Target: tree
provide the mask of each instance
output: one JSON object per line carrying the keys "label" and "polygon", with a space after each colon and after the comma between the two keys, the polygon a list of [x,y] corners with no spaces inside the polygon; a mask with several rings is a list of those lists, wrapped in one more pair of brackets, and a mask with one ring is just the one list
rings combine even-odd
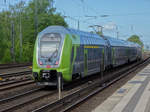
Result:
{"label": "tree", "polygon": [[143,43],[140,39],[140,37],[136,35],[133,35],[127,39],[128,41],[136,43],[143,47]]}
{"label": "tree", "polygon": [[[52,4],[53,0],[29,0],[31,1],[27,4],[26,4],[23,2],[19,2],[18,4],[11,6],[10,6],[9,10],[5,11],[0,11],[0,53],[0,63],[12,63],[13,61],[11,57],[12,53],[11,51],[12,47],[12,42],[11,44],[12,37],[11,39],[12,26],[12,22],[14,25],[13,32],[15,40],[14,39],[15,45],[15,49],[14,47],[15,54],[14,52],[15,57],[15,61],[19,63],[26,62],[31,62],[32,60],[32,58],[33,50],[36,38],[38,33],[48,26],[53,25],[59,25],[67,27],[68,26],[64,19],[64,18],[60,13],[56,13],[56,9],[52,7]],[[20,50],[21,52],[20,43],[20,34],[22,38],[22,56],[20,56]]]}

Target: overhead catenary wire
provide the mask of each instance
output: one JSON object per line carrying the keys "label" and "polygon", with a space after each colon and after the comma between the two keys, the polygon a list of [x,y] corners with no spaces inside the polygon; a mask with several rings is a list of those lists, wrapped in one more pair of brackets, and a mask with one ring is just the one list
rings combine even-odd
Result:
{"label": "overhead catenary wire", "polygon": [[[87,19],[83,16],[79,16],[78,14],[78,16],[74,16],[66,15],[66,13],[63,9],[59,9],[61,13],[62,11],[64,15],[63,14],[64,17],[74,21],[76,21],[76,23],[74,28],[80,29],[80,26],[83,26],[79,24],[86,24],[88,29],[89,27],[87,26],[92,25],[94,24],[92,22],[88,22],[89,19]],[[84,13],[85,11],[85,9],[83,5],[82,6],[82,2],[81,4],[82,1],[84,4],[84,2],[85,1],[81,0],[81,2],[77,2],[79,1],[73,0],[71,0],[73,4],[77,6],[82,8]],[[72,23],[72,22],[71,21],[71,23]],[[77,26],[77,27],[76,28],[76,26]]]}
{"label": "overhead catenary wire", "polygon": [[[88,5],[85,0],[78,0],[78,1],[77,0],[72,0],[75,3],[81,6],[80,7],[82,7],[84,11],[85,11],[85,8],[86,8],[91,11],[92,13],[95,13],[95,14],[101,13],[96,10],[95,8],[91,7]],[[80,3],[82,3],[80,4]],[[82,5],[81,4],[82,4]],[[85,12],[86,13],[86,12]]]}
{"label": "overhead catenary wire", "polygon": [[93,19],[97,19],[101,17],[117,17],[118,15],[118,17],[131,16],[136,16],[147,15],[147,17],[150,13],[150,12],[139,12],[135,13],[131,13],[117,14],[112,14],[98,15],[86,15],[86,17],[93,18]]}
{"label": "overhead catenary wire", "polygon": [[86,9],[88,9],[92,12],[96,14],[101,13],[99,12],[94,8],[89,6],[87,3],[82,0],[81,0],[82,4],[86,7],[88,8]]}

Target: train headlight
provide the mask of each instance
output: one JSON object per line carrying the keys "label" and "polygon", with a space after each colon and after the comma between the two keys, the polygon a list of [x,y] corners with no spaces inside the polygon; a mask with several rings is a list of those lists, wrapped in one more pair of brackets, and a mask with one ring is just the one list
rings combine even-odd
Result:
{"label": "train headlight", "polygon": [[43,65],[43,63],[39,58],[38,63],[41,65]]}
{"label": "train headlight", "polygon": [[42,77],[43,75],[43,78],[48,79],[50,78],[50,74],[48,73],[43,73]]}
{"label": "train headlight", "polygon": [[59,63],[57,60],[55,64],[58,65]]}

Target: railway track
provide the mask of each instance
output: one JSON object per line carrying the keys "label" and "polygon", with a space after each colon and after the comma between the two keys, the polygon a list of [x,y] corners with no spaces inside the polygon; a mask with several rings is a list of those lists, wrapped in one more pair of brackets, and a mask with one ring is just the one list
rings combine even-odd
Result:
{"label": "railway track", "polygon": [[[58,96],[57,91],[56,89],[51,91],[52,90],[48,90],[41,88],[37,88],[31,89],[25,92],[19,93],[21,94],[16,94],[12,96],[6,97],[2,99],[0,99],[0,108],[1,108],[0,112],[6,112],[10,111],[21,112],[31,111],[35,112],[58,111],[66,111],[72,108],[78,104],[84,101],[88,98],[101,91],[113,83],[122,78],[133,71],[139,67],[143,65],[144,66],[143,62],[139,62],[141,63],[136,63],[131,65],[131,66],[123,68],[120,71],[114,70],[112,75],[112,71],[109,72],[111,73],[105,74],[108,77],[102,77],[96,78],[97,80],[89,78],[90,79],[88,83],[87,80],[83,81],[83,79],[77,83],[69,84],[69,86],[64,87],[66,88],[62,93],[62,94],[64,97],[60,100],[58,100]],[[145,65],[150,60],[148,59],[149,60],[145,61]],[[117,79],[115,78],[118,74],[119,76]],[[109,81],[107,79],[111,80],[111,81]],[[112,81],[111,79],[115,79],[113,80]],[[138,66],[138,67],[135,66],[139,65]],[[114,75],[113,76],[113,77],[110,76]],[[73,87],[70,86],[72,85]]]}
{"label": "railway track", "polygon": [[13,82],[13,84],[11,84],[5,83],[0,85],[0,91],[4,91],[8,90],[19,87],[26,85],[33,84],[34,82],[34,81],[30,79],[26,79],[24,80]]}
{"label": "railway track", "polygon": [[19,82],[24,81],[26,79],[31,79],[31,75],[32,71],[28,70],[28,71],[19,72],[15,73],[1,74],[0,75],[0,86],[7,85]]}
{"label": "railway track", "polygon": [[[40,89],[35,89],[35,92],[37,93],[34,94],[32,90],[30,91],[29,91],[19,94],[4,98],[0,100],[0,108],[4,108],[0,112],[15,111],[22,112],[27,111],[31,111],[38,107],[42,105],[44,105],[48,102],[50,101],[52,102],[57,100],[58,99],[57,92],[56,88],[54,88],[53,87],[51,92],[49,89],[51,88],[48,88],[48,90],[48,91],[44,88],[42,88]],[[84,87],[87,83],[81,86],[76,87],[72,89],[68,89],[71,87],[66,88],[63,93],[65,95],[69,94],[70,93],[79,89],[80,88]],[[25,100],[19,100],[18,102],[18,98],[21,99],[27,99]],[[38,94],[38,97],[34,97],[36,96],[34,95],[37,94]],[[11,100],[11,104],[6,102],[10,102]],[[10,105],[10,107],[6,106],[6,105]],[[42,92],[41,91],[41,89],[42,89],[43,89]],[[30,99],[29,96],[28,95],[30,94]],[[14,101],[12,104],[12,100]],[[1,104],[5,104],[5,105],[1,105]],[[33,105],[32,106],[32,107],[29,106]],[[26,97],[27,95],[28,97]],[[25,97],[27,98],[24,98]],[[15,103],[16,102],[18,103]],[[15,105],[12,105],[13,104]],[[26,109],[23,109],[24,108]]]}
{"label": "railway track", "polygon": [[4,74],[0,74],[0,80],[1,78],[0,83],[0,91],[4,91],[10,89],[16,88],[17,87],[26,85],[32,83],[34,83],[34,81],[32,81],[32,76],[31,75],[32,71],[28,70],[28,71],[19,72],[13,73]]}
{"label": "railway track", "polygon": [[0,64],[0,69],[4,69],[13,68],[20,67],[31,66],[33,64],[31,63],[23,63],[21,64]]}
{"label": "railway track", "polygon": [[18,94],[10,97],[5,98],[0,100],[0,104],[2,104],[6,102],[12,101],[13,100],[27,95],[38,91],[42,89],[40,88],[36,88],[38,89],[32,89],[34,90],[27,91],[23,93]]}
{"label": "railway track", "polygon": [[14,77],[18,76],[31,74],[33,72],[30,70],[28,70],[26,71],[13,73],[1,74],[0,75],[1,79],[2,78]]}
{"label": "railway track", "polygon": [[23,77],[15,80],[5,81],[4,81],[0,83],[0,87],[3,87],[4,86],[13,84],[25,81],[30,80],[32,80],[32,77],[28,76],[29,77]]}
{"label": "railway track", "polygon": [[[5,106],[5,108],[7,108],[1,111],[0,112],[4,112],[11,111],[20,112],[20,111],[22,112],[31,111],[38,107],[39,107],[46,104],[46,103],[50,101],[52,102],[57,100],[58,99],[57,95],[57,91],[56,89],[51,91],[50,90],[46,91],[45,88],[42,92],[40,91],[36,92],[36,94],[38,94],[38,98],[37,95],[34,94],[30,94],[30,97],[32,98],[27,97],[29,98],[26,97],[26,99],[29,99],[25,101],[24,101],[19,98],[20,99],[16,105],[12,105],[12,102],[10,105],[11,105],[10,108],[6,107],[6,105],[9,105],[8,102]],[[71,89],[73,90],[68,90],[63,92],[63,94],[68,94],[74,91],[76,89]],[[16,98],[15,101],[16,103]],[[3,104],[2,107],[4,106]],[[7,102],[6,100],[5,102]]]}
{"label": "railway track", "polygon": [[[0,100],[0,105],[1,103],[0,107],[2,108],[0,111],[0,112],[4,112],[13,111],[23,106],[30,105],[32,103],[44,98],[49,97],[55,94],[57,91],[42,91],[43,88],[37,88],[39,89],[35,89],[22,94],[17,95],[12,97]],[[19,103],[16,103],[17,102]]]}
{"label": "railway track", "polygon": [[72,93],[65,96],[61,99],[53,102],[49,102],[48,104],[41,106],[41,107],[34,110],[31,112],[46,112],[46,111],[50,112],[54,112],[59,111],[63,112],[67,111],[71,109],[82,102],[83,102],[97,93],[101,91],[117,81],[121,79],[131,73],[143,66],[147,65],[150,61],[150,58],[147,59],[143,61],[132,65],[124,69],[117,71],[112,74],[102,78],[102,77],[97,80],[93,83],[89,84],[91,85],[85,86],[85,87],[73,92]]}

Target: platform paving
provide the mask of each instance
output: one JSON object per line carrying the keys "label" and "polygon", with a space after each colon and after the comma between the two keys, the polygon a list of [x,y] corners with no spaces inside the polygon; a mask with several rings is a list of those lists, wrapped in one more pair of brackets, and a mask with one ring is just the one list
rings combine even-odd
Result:
{"label": "platform paving", "polygon": [[147,66],[142,70],[138,73],[130,80],[123,86],[117,90],[114,94],[106,99],[102,104],[98,106],[94,109],[93,108],[92,112],[150,112],[150,64]]}

